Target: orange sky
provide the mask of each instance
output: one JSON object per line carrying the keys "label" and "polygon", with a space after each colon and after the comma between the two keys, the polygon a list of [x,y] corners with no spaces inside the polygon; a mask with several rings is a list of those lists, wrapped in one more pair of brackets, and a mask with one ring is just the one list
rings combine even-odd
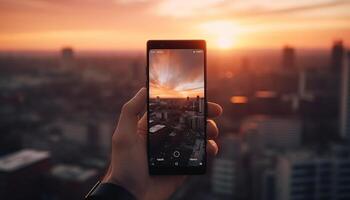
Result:
{"label": "orange sky", "polygon": [[161,98],[184,98],[188,97],[192,98],[204,96],[204,54],[202,50],[195,53],[190,49],[173,49],[171,50],[152,50],[149,55],[149,63],[150,72],[149,76],[150,82],[150,96],[154,98],[158,96]]}
{"label": "orange sky", "polygon": [[0,50],[56,50],[68,45],[80,50],[141,50],[145,48],[145,44],[148,39],[181,39],[198,38],[207,40],[209,48],[279,48],[285,44],[290,44],[296,47],[329,48],[334,39],[343,39],[347,45],[350,40],[350,0],[307,0],[303,1],[287,0],[274,1],[270,0],[248,0],[242,1],[220,0],[203,0],[199,1],[177,0],[63,0],[56,1],[50,0],[0,0]]}

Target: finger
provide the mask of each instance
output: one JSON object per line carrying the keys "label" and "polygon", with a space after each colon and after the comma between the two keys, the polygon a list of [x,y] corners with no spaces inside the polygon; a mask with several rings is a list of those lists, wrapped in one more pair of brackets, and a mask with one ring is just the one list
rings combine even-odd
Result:
{"label": "finger", "polygon": [[212,118],[217,117],[221,115],[223,110],[221,106],[218,104],[212,102],[208,102],[208,118]]}
{"label": "finger", "polygon": [[147,134],[147,112],[145,112],[141,118],[138,123],[138,132],[143,134]]}
{"label": "finger", "polygon": [[208,140],[207,145],[207,151],[208,155],[215,156],[218,152],[218,146],[214,140]]}
{"label": "finger", "polygon": [[131,135],[133,135],[129,133],[136,133],[137,129],[138,121],[138,116],[143,110],[146,104],[146,89],[142,87],[134,97],[125,104],[123,105],[118,124],[117,129],[116,131],[120,134],[124,134]]}
{"label": "finger", "polygon": [[122,115],[127,116],[131,116],[129,115],[136,116],[141,112],[142,112],[146,104],[146,88],[142,87],[133,98],[123,105],[122,110]]}
{"label": "finger", "polygon": [[218,137],[219,131],[217,127],[215,122],[214,121],[209,119],[208,121],[207,119],[207,138],[210,139],[214,139]]}

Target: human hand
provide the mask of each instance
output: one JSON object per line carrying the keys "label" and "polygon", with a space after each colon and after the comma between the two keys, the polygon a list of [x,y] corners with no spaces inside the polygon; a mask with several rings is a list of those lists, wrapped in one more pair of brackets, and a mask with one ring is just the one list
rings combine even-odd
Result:
{"label": "human hand", "polygon": [[[112,137],[112,148],[111,163],[107,173],[102,182],[114,183],[123,187],[133,194],[138,199],[147,200],[166,199],[182,184],[186,177],[187,176],[150,176],[148,171],[147,152],[147,117],[146,112],[141,118],[139,116],[146,106],[146,102],[147,92],[146,88],[142,88],[134,97],[123,106],[117,127]],[[207,135],[208,139],[207,146],[207,151],[208,155],[216,155],[218,151],[218,147],[214,140],[218,135],[218,129],[214,121],[209,119],[207,121]],[[217,104],[213,103],[208,103],[208,118],[211,118],[219,116],[223,109]]]}

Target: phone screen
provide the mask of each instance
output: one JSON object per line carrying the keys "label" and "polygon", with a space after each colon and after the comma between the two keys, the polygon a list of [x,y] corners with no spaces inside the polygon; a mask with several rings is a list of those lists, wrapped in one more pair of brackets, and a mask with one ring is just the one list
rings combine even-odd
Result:
{"label": "phone screen", "polygon": [[148,62],[148,84],[149,88],[148,101],[148,156],[150,167],[159,168],[183,168],[181,169],[200,167],[205,165],[206,132],[206,122],[205,111],[206,107],[205,88],[205,53],[203,49],[150,49]]}

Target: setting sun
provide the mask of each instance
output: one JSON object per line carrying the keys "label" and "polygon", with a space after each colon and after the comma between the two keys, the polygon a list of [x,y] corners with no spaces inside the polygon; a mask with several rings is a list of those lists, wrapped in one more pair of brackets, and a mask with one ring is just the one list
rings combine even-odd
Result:
{"label": "setting sun", "polygon": [[217,41],[217,46],[221,49],[229,49],[233,47],[233,40],[229,37],[221,36],[223,37],[219,37]]}
{"label": "setting sun", "polygon": [[221,21],[211,21],[201,24],[200,28],[205,34],[207,38],[209,45],[220,49],[228,49],[233,48],[235,41],[242,29],[239,25],[230,21],[227,21],[223,20]]}

